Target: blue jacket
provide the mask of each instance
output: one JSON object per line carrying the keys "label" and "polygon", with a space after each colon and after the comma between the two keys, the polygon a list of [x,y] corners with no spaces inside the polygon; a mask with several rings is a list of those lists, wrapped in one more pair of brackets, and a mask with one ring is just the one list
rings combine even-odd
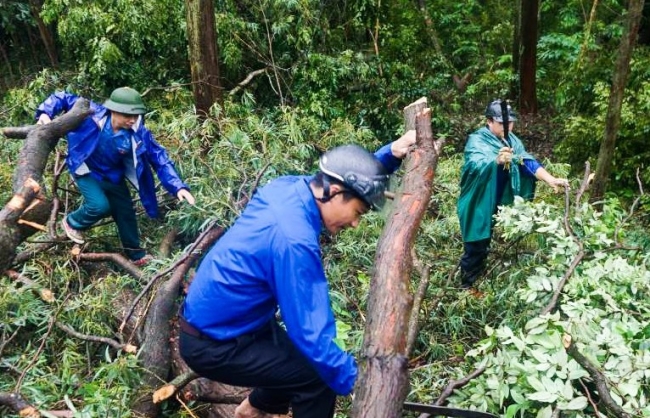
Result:
{"label": "blue jacket", "polygon": [[[323,226],[318,206],[309,186],[310,176],[285,176],[276,179],[257,191],[242,214],[228,231],[216,243],[202,261],[193,280],[184,303],[184,317],[193,326],[210,337],[219,340],[230,339],[258,329],[273,319],[278,307],[290,338],[311,363],[325,382],[338,394],[350,394],[357,376],[357,367],[355,359],[335,344],[336,329],[334,316],[330,304],[328,284],[323,267],[319,239]],[[389,144],[375,154],[391,173],[398,168],[400,160],[392,157]]]}
{"label": "blue jacket", "polygon": [[[131,140],[133,158],[126,161],[125,175],[138,191],[143,206],[150,217],[155,218],[159,215],[155,191],[155,183],[151,167],[155,170],[162,184],[168,192],[175,196],[180,189],[190,189],[180,178],[164,147],[156,142],[152,134],[144,125],[144,120],[142,115],[134,125]],[[97,147],[101,131],[109,116],[109,110],[102,106],[91,101],[90,104],[93,114],[86,118],[78,127],[67,134],[68,150],[66,161],[69,170],[72,174],[81,175],[87,174],[89,170],[84,162]],[[69,111],[80,97],[64,92],[56,92],[48,97],[37,109],[35,116],[37,120],[43,112],[53,119],[59,113]]]}

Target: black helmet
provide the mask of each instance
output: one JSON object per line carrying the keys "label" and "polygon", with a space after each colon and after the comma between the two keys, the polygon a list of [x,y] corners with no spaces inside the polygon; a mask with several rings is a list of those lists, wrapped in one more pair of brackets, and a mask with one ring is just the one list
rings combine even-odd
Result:
{"label": "black helmet", "polygon": [[340,181],[373,209],[378,210],[382,207],[385,200],[384,192],[387,188],[389,177],[384,166],[374,155],[358,145],[345,145],[331,149],[322,155],[319,162],[319,169],[325,174]]}
{"label": "black helmet", "polygon": [[[503,122],[502,107],[501,109],[502,100],[493,100],[487,107],[485,113],[486,118],[502,123]],[[508,117],[508,121],[517,121],[517,116],[516,112],[515,112],[508,103],[507,107]]]}

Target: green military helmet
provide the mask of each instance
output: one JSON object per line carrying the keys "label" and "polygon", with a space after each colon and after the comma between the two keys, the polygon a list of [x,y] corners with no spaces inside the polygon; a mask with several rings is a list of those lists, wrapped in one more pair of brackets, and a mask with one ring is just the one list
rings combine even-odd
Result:
{"label": "green military helmet", "polygon": [[142,100],[140,93],[129,87],[121,87],[114,90],[111,94],[109,99],[105,101],[103,105],[109,110],[124,114],[133,115],[140,115],[145,114],[147,110]]}
{"label": "green military helmet", "polygon": [[345,145],[331,149],[321,156],[319,163],[320,171],[327,175],[340,181],[364,201],[374,210],[380,210],[385,200],[384,192],[388,185],[389,176],[384,166],[372,153],[357,145]]}

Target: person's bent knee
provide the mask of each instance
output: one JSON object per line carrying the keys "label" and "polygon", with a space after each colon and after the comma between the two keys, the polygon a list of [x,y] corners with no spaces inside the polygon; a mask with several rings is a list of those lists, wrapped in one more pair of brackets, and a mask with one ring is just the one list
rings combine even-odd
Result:
{"label": "person's bent knee", "polygon": [[103,201],[84,202],[84,210],[86,214],[90,217],[97,218],[102,218],[107,217],[111,214],[111,209],[108,200]]}

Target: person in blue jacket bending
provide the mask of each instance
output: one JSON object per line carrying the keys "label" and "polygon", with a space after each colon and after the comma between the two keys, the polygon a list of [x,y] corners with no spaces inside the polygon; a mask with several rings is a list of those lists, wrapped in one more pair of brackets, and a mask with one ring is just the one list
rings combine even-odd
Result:
{"label": "person in blue jacket bending", "polygon": [[[101,105],[90,101],[91,113],[78,127],[67,134],[68,151],[66,161],[69,170],[84,200],[80,207],[63,218],[62,227],[69,239],[78,244],[84,244],[83,232],[105,217],[112,216],[116,223],[119,235],[126,254],[137,266],[143,266],[153,258],[141,248],[135,210],[126,179],[138,190],[141,201],[148,215],[153,218],[159,216],[152,167],[167,191],[182,201],[194,204],[195,200],[188,187],[180,178],[164,147],[156,142],[152,134],[144,125],[145,107],[140,94],[132,88],[122,87],[114,90],[109,98]],[[49,123],[59,113],[69,111],[80,97],[66,92],[55,92],[38,106],[35,116],[39,125]]]}
{"label": "person in blue jacket bending", "polygon": [[[286,414],[290,406],[294,418],[333,417],[336,395],[350,394],[357,378],[357,365],[354,358],[335,343],[336,330],[318,238],[324,229],[333,235],[346,228],[357,228],[362,214],[381,207],[390,174],[399,167],[410,146],[415,143],[415,131],[409,131],[399,139],[379,149],[374,155],[359,146],[347,145],[334,148],[323,154],[319,163],[319,172],[313,176],[282,176],[257,191],[241,215],[204,257],[190,286],[179,317],[181,355],[189,367],[203,377],[226,384],[255,388],[235,410],[236,418],[266,417],[270,414]],[[275,321],[278,308],[286,330]]]}

